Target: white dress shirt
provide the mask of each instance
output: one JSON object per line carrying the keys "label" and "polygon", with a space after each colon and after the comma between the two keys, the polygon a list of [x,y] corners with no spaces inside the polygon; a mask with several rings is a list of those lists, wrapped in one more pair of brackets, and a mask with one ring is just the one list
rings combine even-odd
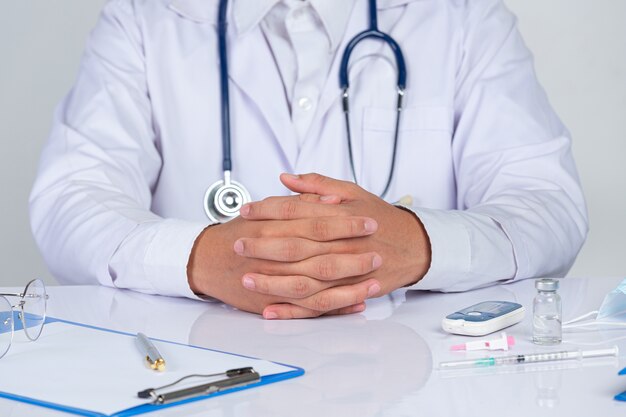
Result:
{"label": "white dress shirt", "polygon": [[[110,0],[88,42],[75,86],[58,108],[30,200],[32,229],[51,272],[63,283],[95,283],[166,295],[194,297],[188,286],[186,268],[193,243],[208,223],[202,205],[207,186],[222,178],[216,0]],[[412,288],[457,292],[506,280],[565,275],[587,235],[586,209],[570,148],[569,134],[550,106],[534,74],[532,58],[515,27],[515,18],[499,0],[378,0],[378,25],[402,46],[408,69],[408,82],[394,179],[387,197],[390,203],[409,193],[413,198],[413,209],[426,228],[432,248],[432,263],[426,276]],[[338,79],[338,62],[348,40],[368,26],[368,1],[315,1],[295,6],[290,2],[234,0],[229,16],[228,44],[232,123],[233,179],[246,185],[254,200],[290,193],[277,181],[280,172],[315,172],[351,181]],[[395,70],[392,53],[378,42],[369,42],[357,48],[351,61],[351,121],[358,184],[374,193],[380,193],[388,175],[395,118]],[[299,8],[307,10],[302,23],[283,30]],[[322,73],[312,64],[319,59]]]}
{"label": "white dress shirt", "polygon": [[[234,15],[236,19],[253,24],[263,18],[260,24],[270,46],[284,85],[286,98],[290,107],[291,119],[296,129],[299,146],[303,143],[314,116],[324,84],[328,78],[333,57],[336,53],[338,43],[343,35],[355,0],[346,0],[338,2],[333,0],[268,0],[267,4],[276,3],[266,16],[262,15],[263,9],[251,9],[243,7],[245,3],[240,1],[235,3]],[[251,29],[247,26],[244,30]]]}

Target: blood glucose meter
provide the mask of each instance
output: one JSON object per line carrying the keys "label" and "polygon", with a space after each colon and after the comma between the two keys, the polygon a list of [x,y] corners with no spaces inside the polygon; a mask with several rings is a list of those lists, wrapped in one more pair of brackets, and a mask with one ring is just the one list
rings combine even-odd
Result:
{"label": "blood glucose meter", "polygon": [[525,313],[525,309],[521,304],[504,301],[487,301],[476,304],[453,313],[445,317],[442,322],[442,326],[445,331],[456,334],[474,336],[482,336],[503,329],[519,322],[524,318]]}

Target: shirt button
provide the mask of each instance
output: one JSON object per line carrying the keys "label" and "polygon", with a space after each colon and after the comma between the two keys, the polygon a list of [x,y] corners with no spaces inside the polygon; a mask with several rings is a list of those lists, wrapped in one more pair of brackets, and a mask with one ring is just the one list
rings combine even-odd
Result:
{"label": "shirt button", "polygon": [[298,107],[304,111],[308,111],[312,109],[313,105],[313,103],[311,99],[307,97],[302,97],[298,99]]}

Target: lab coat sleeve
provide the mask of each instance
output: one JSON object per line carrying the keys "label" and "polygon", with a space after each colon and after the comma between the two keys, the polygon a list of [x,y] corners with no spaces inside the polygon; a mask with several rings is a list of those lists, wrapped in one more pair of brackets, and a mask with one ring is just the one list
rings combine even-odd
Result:
{"label": "lab coat sleeve", "polygon": [[165,295],[195,297],[187,283],[186,266],[194,241],[206,225],[175,219],[164,219],[151,212],[151,191],[158,179],[162,161],[157,148],[143,58],[140,26],[136,21],[131,1],[110,0],[106,5],[97,24],[90,37],[75,86],[56,111],[51,134],[43,151],[38,174],[30,199],[31,224],[35,238],[52,273],[61,283],[84,284],[100,284]]}
{"label": "lab coat sleeve", "polygon": [[499,0],[468,0],[462,35],[460,61],[456,78],[455,125],[452,145],[457,187],[457,210],[414,208],[429,235],[432,251],[432,263],[425,277],[411,288],[450,291],[460,291],[509,280],[546,276],[559,277],[567,273],[583,243],[587,232],[587,217],[584,199],[572,156],[569,134],[556,115],[535,76],[532,56],[524,44],[516,27],[516,19]]}

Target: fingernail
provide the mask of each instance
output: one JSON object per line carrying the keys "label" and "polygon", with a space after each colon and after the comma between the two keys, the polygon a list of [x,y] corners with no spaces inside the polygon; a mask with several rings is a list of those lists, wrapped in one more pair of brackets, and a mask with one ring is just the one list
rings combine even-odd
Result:
{"label": "fingernail", "polygon": [[244,276],[243,281],[243,286],[248,289],[253,290],[255,289],[255,281],[249,276]]}
{"label": "fingernail", "polygon": [[382,264],[382,257],[379,255],[377,254],[373,256],[372,263],[372,268],[374,269],[378,269]]}
{"label": "fingernail", "polygon": [[368,298],[371,297],[372,297],[377,294],[380,290],[381,289],[379,285],[377,284],[372,284],[368,289]]}
{"label": "fingernail", "polygon": [[237,240],[234,244],[233,248],[236,254],[242,255],[244,252],[244,244],[242,240]]}
{"label": "fingernail", "polygon": [[263,315],[264,318],[270,320],[279,318],[278,317],[278,316],[275,312],[271,312],[272,311],[268,312],[264,312]]}
{"label": "fingernail", "polygon": [[378,226],[377,222],[375,220],[371,219],[367,219],[364,223],[364,228],[367,233],[372,233],[376,231]]}
{"label": "fingernail", "polygon": [[322,201],[327,202],[325,201],[330,201],[335,199],[335,196],[321,196],[320,199]]}
{"label": "fingernail", "polygon": [[286,173],[284,175],[289,178],[293,180],[299,180],[300,178],[300,176],[298,175]]}
{"label": "fingernail", "polygon": [[241,207],[240,211],[240,215],[243,217],[247,216],[249,214],[250,210],[250,204],[245,204],[245,205]]}

